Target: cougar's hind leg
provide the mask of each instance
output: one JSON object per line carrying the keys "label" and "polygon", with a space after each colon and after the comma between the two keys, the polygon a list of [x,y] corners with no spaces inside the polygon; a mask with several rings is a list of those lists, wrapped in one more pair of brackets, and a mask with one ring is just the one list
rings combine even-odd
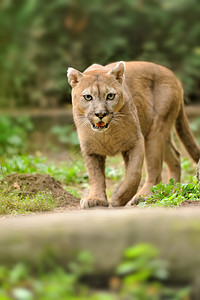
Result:
{"label": "cougar's hind leg", "polygon": [[[161,176],[162,168],[166,145],[170,134],[170,131],[176,119],[179,112],[182,94],[182,91],[176,83],[175,78],[173,81],[167,80],[162,84],[158,84],[154,86],[153,95],[153,104],[154,112],[152,120],[152,124],[149,133],[145,138],[145,154],[146,176],[146,180],[144,185],[140,191],[129,201],[128,205],[133,205],[139,201],[141,196],[143,197],[151,195],[151,186],[158,184],[161,180]],[[175,175],[178,177],[178,173]],[[172,159],[173,161],[176,159]]]}
{"label": "cougar's hind leg", "polygon": [[165,146],[164,157],[164,161],[166,162],[168,170],[168,179],[172,178],[176,181],[174,182],[180,182],[181,176],[181,169],[180,158],[180,154],[175,145],[173,140],[171,136],[169,136]]}
{"label": "cougar's hind leg", "polygon": [[152,186],[158,184],[162,179],[161,177],[164,153],[166,141],[169,133],[170,127],[161,120],[154,120],[151,130],[145,142],[145,160],[146,178],[145,182],[143,186],[131,200],[127,205],[132,205],[136,204],[140,201],[141,197],[149,196],[151,194],[151,190],[150,190]]}

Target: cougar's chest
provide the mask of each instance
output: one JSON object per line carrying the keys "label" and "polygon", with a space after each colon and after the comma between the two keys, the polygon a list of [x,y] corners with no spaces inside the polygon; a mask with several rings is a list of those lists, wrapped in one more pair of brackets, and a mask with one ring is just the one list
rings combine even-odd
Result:
{"label": "cougar's chest", "polygon": [[97,149],[94,149],[100,153],[98,154],[104,155],[113,156],[120,152],[122,147],[122,141],[120,137],[120,136],[106,133],[105,134],[101,134],[103,135],[99,137],[98,136]]}
{"label": "cougar's chest", "polygon": [[88,139],[85,145],[87,145],[86,147],[89,151],[90,153],[94,153],[105,156],[113,156],[120,152],[126,151],[131,148],[133,141],[130,135],[125,131],[121,130],[115,130],[109,130],[104,133],[95,133],[91,139]]}

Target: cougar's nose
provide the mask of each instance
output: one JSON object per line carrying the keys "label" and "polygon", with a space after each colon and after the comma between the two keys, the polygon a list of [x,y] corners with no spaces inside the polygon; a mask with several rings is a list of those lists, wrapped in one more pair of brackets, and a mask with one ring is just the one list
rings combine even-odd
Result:
{"label": "cougar's nose", "polygon": [[96,116],[100,119],[102,119],[108,114],[106,113],[95,113],[95,117]]}

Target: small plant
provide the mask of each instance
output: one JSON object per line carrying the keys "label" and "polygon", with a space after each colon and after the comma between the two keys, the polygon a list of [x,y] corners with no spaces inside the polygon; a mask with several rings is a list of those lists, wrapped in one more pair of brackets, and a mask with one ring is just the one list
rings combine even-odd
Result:
{"label": "small plant", "polygon": [[189,200],[193,201],[196,200],[200,200],[200,184],[198,184],[196,179],[193,179],[193,183],[187,183],[183,184],[179,183],[179,182],[175,184],[174,180],[170,178],[169,183],[165,184],[161,183],[151,188],[153,195],[147,198],[147,200],[140,203],[139,206],[143,206],[164,207],[174,207],[178,206],[185,200]]}

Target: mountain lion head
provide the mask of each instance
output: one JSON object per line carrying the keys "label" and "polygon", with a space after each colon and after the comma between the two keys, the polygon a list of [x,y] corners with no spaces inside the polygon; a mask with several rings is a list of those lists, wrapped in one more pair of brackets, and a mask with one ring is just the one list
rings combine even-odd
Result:
{"label": "mountain lion head", "polygon": [[68,69],[68,79],[70,84],[72,88],[72,101],[74,109],[75,119],[81,124],[85,125],[89,123],[92,129],[96,132],[105,132],[109,127],[111,123],[117,121],[117,117],[120,113],[119,112],[122,107],[124,103],[122,88],[123,81],[124,75],[124,70],[125,66],[124,62],[118,62],[112,70],[109,70],[99,65],[100,68],[94,69],[89,69],[82,73],[75,69],[71,68]]}

